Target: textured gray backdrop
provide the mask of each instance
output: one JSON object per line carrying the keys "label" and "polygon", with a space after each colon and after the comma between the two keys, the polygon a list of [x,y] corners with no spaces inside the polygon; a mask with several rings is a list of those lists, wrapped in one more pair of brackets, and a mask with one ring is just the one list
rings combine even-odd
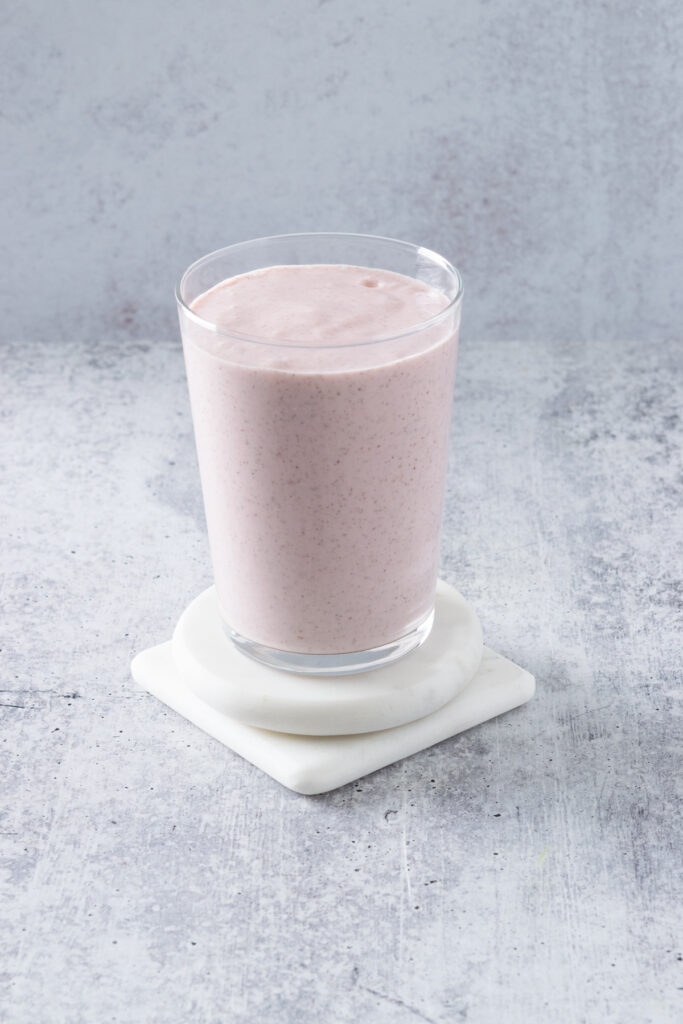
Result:
{"label": "textured gray backdrop", "polygon": [[176,332],[172,293],[174,280],[187,263],[206,251],[247,237],[298,230],[354,230],[398,236],[437,248],[461,266],[466,282],[465,329],[470,337],[657,340],[677,332],[683,315],[683,156],[682,71],[683,7],[679,0],[610,3],[593,0],[393,0],[228,0],[93,2],[86,0],[5,2],[0,12],[2,94],[0,207],[4,336],[27,339],[159,336]]}

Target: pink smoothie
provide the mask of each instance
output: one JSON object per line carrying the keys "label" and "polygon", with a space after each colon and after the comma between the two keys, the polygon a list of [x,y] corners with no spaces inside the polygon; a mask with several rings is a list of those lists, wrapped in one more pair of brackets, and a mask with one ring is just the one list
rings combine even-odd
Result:
{"label": "pink smoothie", "polygon": [[[222,615],[229,626],[244,637],[272,648],[309,654],[340,653],[370,649],[399,639],[421,623],[433,608],[458,328],[445,294],[422,282],[393,272],[343,265],[274,266],[230,278],[200,295],[180,317],[213,566]],[[436,317],[423,331],[414,329]]]}

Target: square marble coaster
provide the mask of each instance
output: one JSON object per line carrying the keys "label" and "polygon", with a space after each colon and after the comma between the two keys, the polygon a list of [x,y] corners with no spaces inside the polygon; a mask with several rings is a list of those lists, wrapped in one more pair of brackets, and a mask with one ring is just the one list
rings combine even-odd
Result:
{"label": "square marble coaster", "polygon": [[485,646],[479,670],[465,689],[440,709],[416,721],[382,731],[340,736],[305,736],[276,732],[249,726],[213,708],[193,693],[179,674],[172,656],[170,641],[138,654],[133,665],[133,678],[143,688],[178,713],[282,784],[297,793],[311,795],[330,791],[528,702],[535,692],[534,676]]}

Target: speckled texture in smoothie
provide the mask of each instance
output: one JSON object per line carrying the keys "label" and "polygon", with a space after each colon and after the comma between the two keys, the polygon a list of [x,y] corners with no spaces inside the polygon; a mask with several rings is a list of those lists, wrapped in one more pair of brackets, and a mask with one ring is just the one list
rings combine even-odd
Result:
{"label": "speckled texture in smoothie", "polygon": [[[406,634],[423,620],[433,605],[458,327],[444,294],[415,279],[387,271],[358,267],[322,265],[269,268],[226,280],[193,301],[193,313],[220,329],[212,331],[189,313],[181,315],[186,363],[216,586],[224,620],[242,636],[274,648],[310,654],[350,652],[378,647]],[[444,316],[424,330],[409,332],[442,312]],[[368,344],[369,339],[401,337]]]}

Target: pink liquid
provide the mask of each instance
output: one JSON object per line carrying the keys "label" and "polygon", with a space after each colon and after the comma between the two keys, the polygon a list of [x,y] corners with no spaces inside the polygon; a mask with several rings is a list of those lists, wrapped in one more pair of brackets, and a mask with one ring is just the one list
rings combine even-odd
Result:
{"label": "pink liquid", "polygon": [[[223,618],[239,634],[265,646],[308,654],[352,652],[377,647],[406,635],[430,614],[434,599],[458,327],[448,313],[440,323],[406,335],[448,306],[447,296],[422,282],[388,271],[338,265],[272,267],[231,278],[199,296],[191,305],[197,316],[220,327],[215,333],[186,313],[182,325],[187,370],[215,579]],[[401,336],[397,339],[366,344],[369,339]],[[270,341],[262,345],[233,335]]]}

